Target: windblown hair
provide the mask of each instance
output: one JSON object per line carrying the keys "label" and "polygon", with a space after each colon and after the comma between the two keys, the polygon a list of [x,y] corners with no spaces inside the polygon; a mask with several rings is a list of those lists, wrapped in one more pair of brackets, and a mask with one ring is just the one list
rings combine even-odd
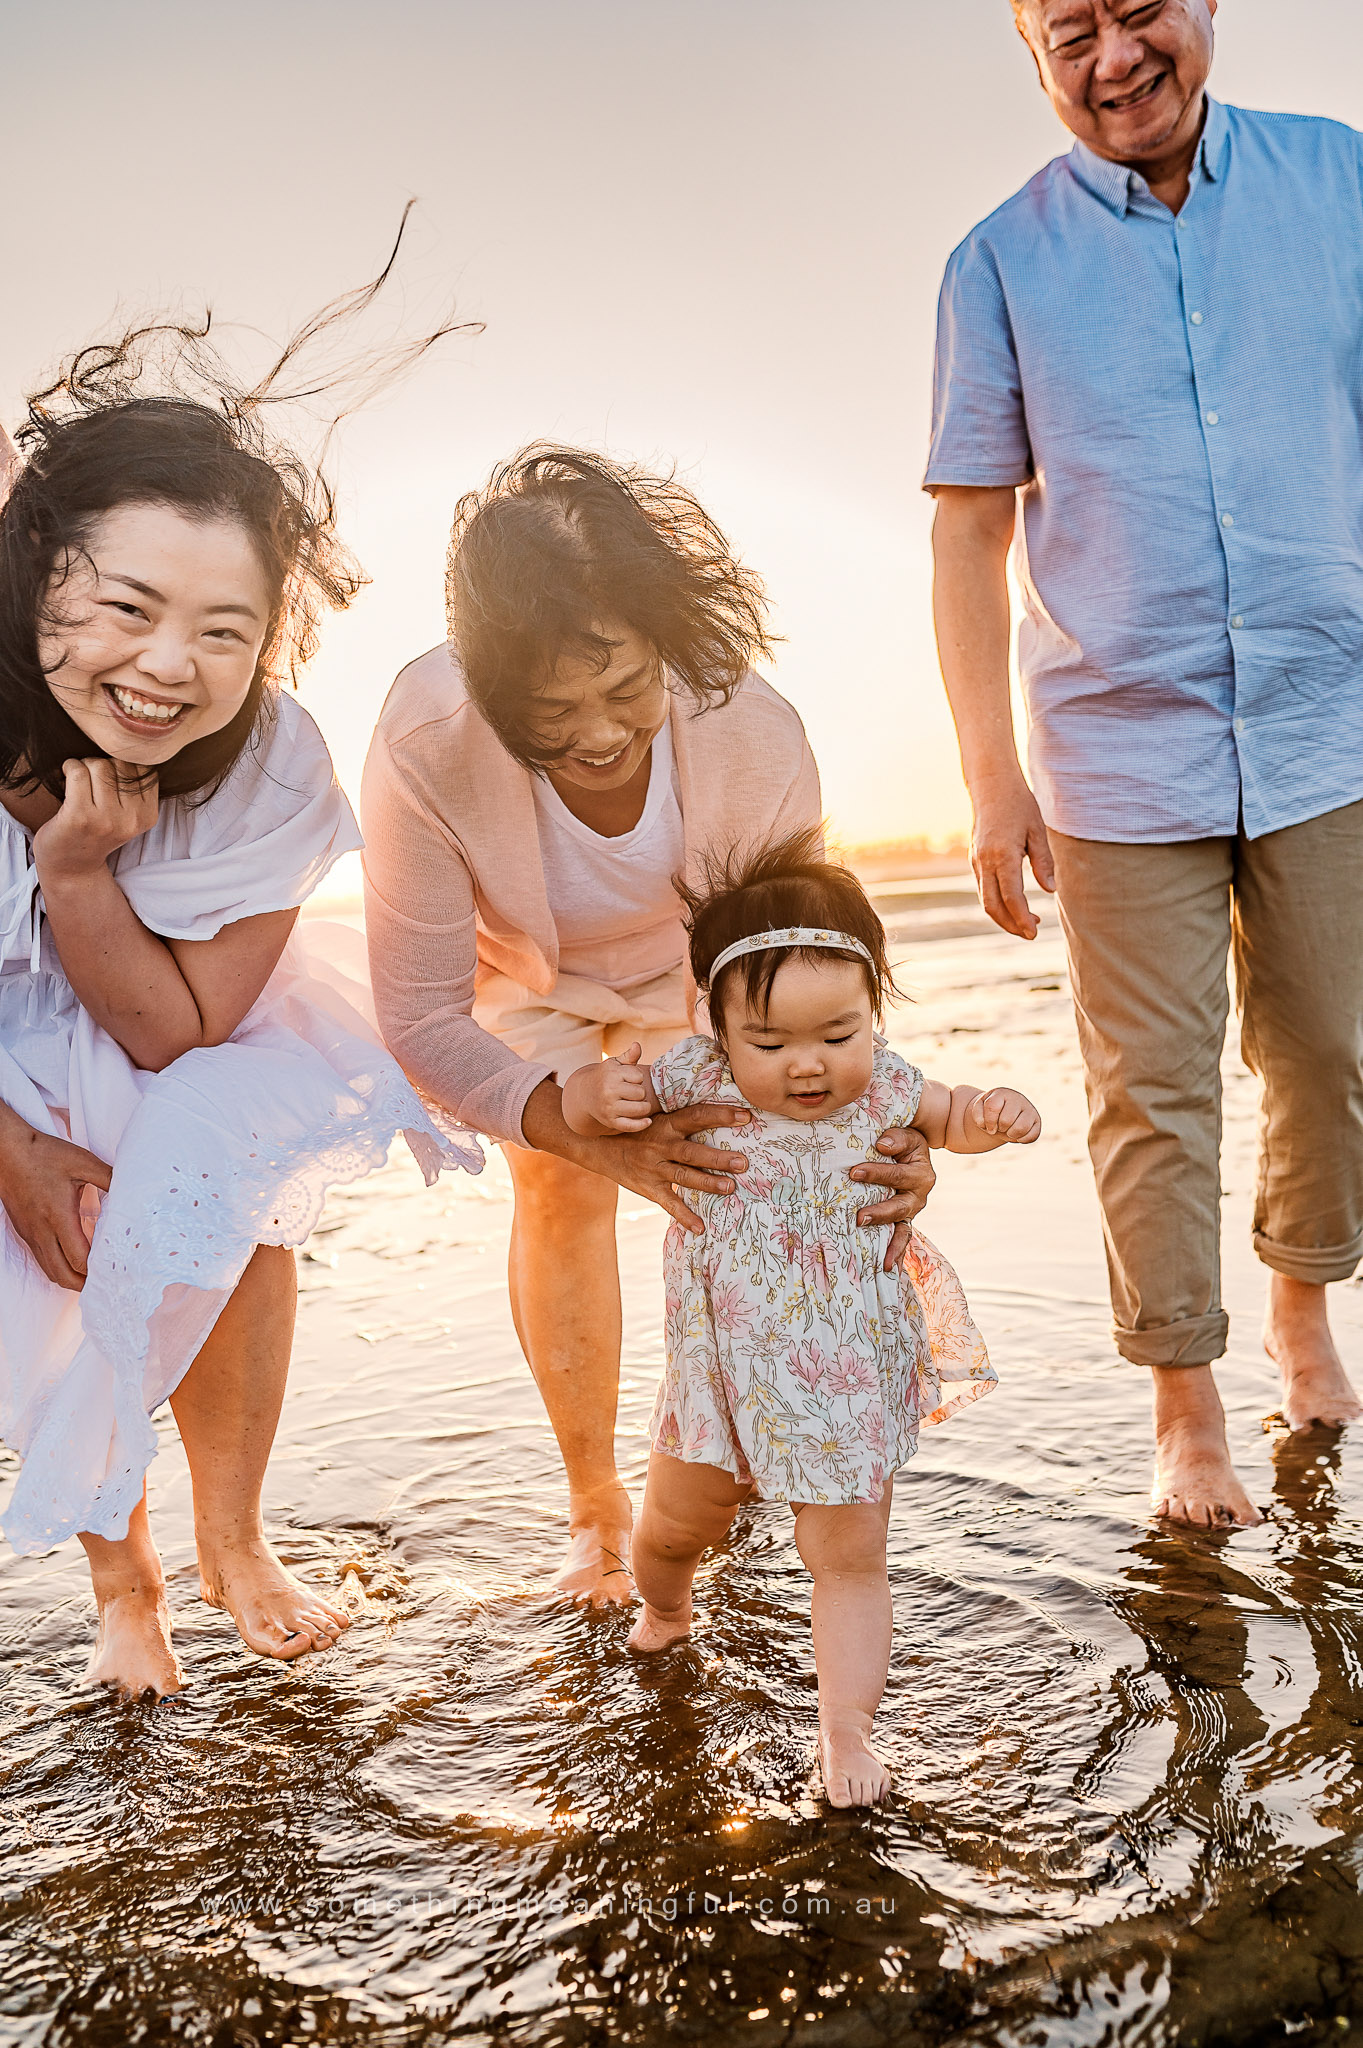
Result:
{"label": "windblown hair", "polygon": [[[887,955],[884,929],[858,879],[847,867],[823,858],[819,832],[808,828],[753,850],[743,849],[707,861],[702,887],[693,888],[677,877],[673,882],[683,902],[692,971],[698,989],[706,995],[715,1039],[724,1044],[726,1005],[740,990],[754,1016],[765,1017],[776,972],[792,956],[818,963],[830,959],[848,960],[864,973],[875,1019],[882,1020],[886,999],[899,996]],[[801,927],[849,934],[868,948],[870,963],[851,950],[787,946],[746,953],[725,966],[712,981],[713,963],[731,944],[767,931]]]}
{"label": "windblown hair", "polygon": [[607,667],[614,649],[608,629],[623,623],[649,643],[664,663],[669,685],[687,693],[701,709],[729,699],[756,658],[771,654],[763,587],[755,573],[737,561],[723,533],[683,485],[595,453],[540,443],[524,449],[457,505],[446,566],[447,629],[477,707],[513,757],[539,772],[566,752],[536,735],[535,704],[565,651]]}
{"label": "windblown hair", "polygon": [[227,727],[186,746],[157,771],[162,796],[204,797],[220,784],[246,746],[270,721],[278,685],[292,681],[316,649],[322,609],[346,607],[367,579],[336,536],[334,494],[321,468],[270,438],[263,423],[266,409],[350,392],[350,404],[332,408],[328,438],[346,412],[452,330],[450,322],[422,339],[307,375],[303,358],[310,348],[371,303],[390,276],[403,228],[379,277],[327,305],[291,339],[269,372],[248,388],[235,380],[208,341],[211,313],[198,325],[154,322],[74,354],[51,384],[31,397],[16,439],[23,459],[0,513],[0,787],[63,793],[62,762],[91,753],[94,744],[61,707],[39,655],[40,637],[62,626],[60,585],[88,552],[95,524],[118,507],[139,504],[166,506],[196,521],[231,520],[245,530],[264,572],[269,595],[267,630],[247,698]]}

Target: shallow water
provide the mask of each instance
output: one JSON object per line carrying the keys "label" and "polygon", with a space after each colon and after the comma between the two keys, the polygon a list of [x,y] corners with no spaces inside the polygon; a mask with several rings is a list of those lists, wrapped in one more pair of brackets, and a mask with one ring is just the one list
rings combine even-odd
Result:
{"label": "shallow water", "polygon": [[[1234,1537],[1154,1532],[1141,1516],[1148,1477],[1147,1389],[1112,1353],[1070,1015],[1053,928],[1031,949],[986,933],[949,890],[884,896],[918,1002],[897,1016],[895,1041],[944,1079],[1016,1079],[1048,1119],[1039,1148],[943,1165],[927,1228],[959,1268],[1002,1379],[998,1392],[925,1440],[897,1488],[890,1549],[898,1632],[881,1727],[897,1790],[882,1813],[832,1816],[811,1779],[815,1700],[806,1585],[783,1509],[748,1510],[702,1577],[695,1643],[654,1665],[627,1655],[623,1614],[587,1615],[537,1596],[562,1544],[562,1479],[507,1313],[502,1264],[510,1207],[503,1163],[427,1194],[405,1159],[335,1198],[305,1254],[297,1359],[268,1490],[271,1527],[290,1560],[344,1588],[356,1623],[331,1655],[282,1668],[244,1655],[229,1622],[196,1602],[184,1460],[168,1430],[152,1493],[191,1691],[153,1711],[73,1692],[91,1637],[91,1601],[77,1550],[0,1566],[0,2041],[31,2043],[657,2043],[981,2044],[1338,2041],[1363,2022],[1363,1663],[1363,1463],[1357,1443],[1261,1430],[1274,1382],[1255,1340],[1262,1277],[1247,1249],[1254,1085],[1227,1057],[1226,1286],[1235,1329],[1222,1380],[1238,1460],[1270,1520]],[[659,1215],[626,1207],[620,1225],[628,1320],[620,1434],[627,1477],[640,1483],[660,1344]],[[1356,1362],[1363,1351],[1363,1294],[1340,1287],[1334,1313]]]}

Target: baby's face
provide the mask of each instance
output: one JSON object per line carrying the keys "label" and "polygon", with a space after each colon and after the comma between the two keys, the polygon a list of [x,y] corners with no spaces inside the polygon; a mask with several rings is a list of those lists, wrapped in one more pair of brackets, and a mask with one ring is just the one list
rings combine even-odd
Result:
{"label": "baby's face", "polygon": [[751,1013],[740,991],[734,990],[725,1007],[727,1050],[735,1083],[756,1110],[808,1122],[834,1113],[856,1100],[870,1086],[874,1055],[873,1016],[865,975],[855,963],[830,957],[816,965],[795,956],[781,965],[773,981],[766,1015]]}

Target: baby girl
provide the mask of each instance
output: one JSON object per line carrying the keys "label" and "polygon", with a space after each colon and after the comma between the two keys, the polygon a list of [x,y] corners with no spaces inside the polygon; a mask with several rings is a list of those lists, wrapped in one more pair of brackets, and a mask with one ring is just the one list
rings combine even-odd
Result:
{"label": "baby girl", "polygon": [[869,1738],[888,1672],[893,1618],[885,1549],[894,1473],[916,1452],[918,1431],[988,1391],[996,1381],[954,1270],[917,1232],[901,1264],[892,1254],[889,1226],[857,1226],[862,1191],[846,1177],[891,1122],[919,1129],[931,1146],[972,1154],[1037,1139],[1039,1113],[1016,1089],[946,1086],[892,1053],[876,1029],[893,986],[882,926],[855,876],[821,858],[816,836],[807,832],[729,861],[701,890],[683,890],[696,986],[707,996],[713,1036],[686,1039],[645,1070],[637,1052],[574,1073],[564,1086],[564,1116],[582,1134],[641,1129],[653,1114],[696,1102],[740,1104],[751,1112],[741,1140],[750,1165],[730,1193],[694,1196],[706,1228],[702,1237],[672,1224],[665,1245],[667,1363],[652,1422],[653,1451],[632,1564],[645,1608],[629,1639],[635,1651],[656,1653],[690,1632],[692,1580],[703,1552],[722,1538],[744,1500],[785,1501],[794,1510],[796,1545],[813,1578],[812,1624],[819,1693],[819,1754],[827,1794],[835,1806],[868,1805],[887,1794],[890,1779]]}

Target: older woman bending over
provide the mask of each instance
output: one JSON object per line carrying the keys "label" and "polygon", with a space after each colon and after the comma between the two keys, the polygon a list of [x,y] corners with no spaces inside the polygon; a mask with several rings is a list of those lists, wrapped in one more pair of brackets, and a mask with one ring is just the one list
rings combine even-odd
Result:
{"label": "older woman bending over", "polygon": [[[738,1109],[683,1110],[634,1135],[584,1140],[561,1117],[560,1084],[572,1071],[638,1044],[649,1061],[689,1031],[692,999],[674,875],[697,879],[705,854],[820,823],[819,777],[798,714],[749,665],[769,650],[762,588],[693,497],[678,485],[579,451],[536,446],[518,456],[457,507],[447,577],[449,640],[402,671],[386,703],[368,758],[363,795],[370,958],[380,1018],[390,1049],[429,1097],[506,1146],[517,1198],[508,1266],[513,1319],[564,1459],[570,1492],[570,1551],[556,1583],[589,1600],[628,1600],[631,1508],[613,1458],[622,1315],[614,1227],[618,1184],[649,1197],[696,1231],[702,1227],[677,1190],[728,1189],[747,1160],[691,1141],[696,1131],[746,1120]],[[883,1161],[855,1172],[896,1191],[860,1217],[899,1224],[895,1254],[934,1179],[916,1134],[894,1130],[882,1139]]]}

